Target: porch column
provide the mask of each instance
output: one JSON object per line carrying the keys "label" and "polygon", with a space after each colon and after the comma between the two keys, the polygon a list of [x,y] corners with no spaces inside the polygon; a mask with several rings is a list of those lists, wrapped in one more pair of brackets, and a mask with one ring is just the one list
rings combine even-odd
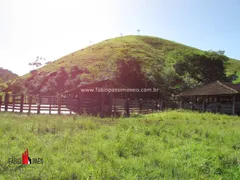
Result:
{"label": "porch column", "polygon": [[216,112],[217,114],[220,110],[219,105],[220,107],[219,101],[220,103],[220,96],[217,96],[216,99]]}
{"label": "porch column", "polygon": [[[183,106],[183,98],[181,96],[180,101],[180,107],[182,110]],[[162,106],[161,109],[162,111]],[[161,102],[162,102],[162,101],[161,100]]]}
{"label": "porch column", "polygon": [[236,95],[233,95],[232,98],[232,114],[235,115],[236,113]]}
{"label": "porch column", "polygon": [[205,96],[203,96],[203,100],[202,109],[204,113],[206,110],[206,104],[205,100],[206,100]]}
{"label": "porch column", "polygon": [[191,96],[191,108],[192,112],[194,109],[194,103],[193,96]]}

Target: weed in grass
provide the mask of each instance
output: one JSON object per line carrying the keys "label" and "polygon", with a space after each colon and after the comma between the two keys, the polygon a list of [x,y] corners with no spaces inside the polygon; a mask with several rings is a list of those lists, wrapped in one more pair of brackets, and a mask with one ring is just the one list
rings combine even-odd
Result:
{"label": "weed in grass", "polygon": [[240,150],[240,142],[237,143],[232,146],[232,148],[235,150]]}
{"label": "weed in grass", "polygon": [[205,133],[205,138],[208,139],[210,135],[208,131],[206,132]]}
{"label": "weed in grass", "polygon": [[190,134],[188,132],[184,132],[183,135],[184,138],[186,139],[190,138]]}
{"label": "weed in grass", "polygon": [[151,133],[148,129],[147,131],[146,129],[145,134],[147,136],[151,135]]}

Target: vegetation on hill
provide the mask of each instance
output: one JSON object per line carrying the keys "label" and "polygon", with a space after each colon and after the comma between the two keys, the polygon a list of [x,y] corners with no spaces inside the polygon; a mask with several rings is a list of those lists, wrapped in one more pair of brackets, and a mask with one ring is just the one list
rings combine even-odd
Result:
{"label": "vegetation on hill", "polygon": [[18,77],[18,76],[19,75],[15,74],[9,70],[5,69],[4,69],[0,67],[0,83],[4,82],[8,82],[7,81],[15,78]]}
{"label": "vegetation on hill", "polygon": [[227,67],[227,75],[228,77],[232,77],[233,78],[233,82],[237,84],[238,83],[240,83],[240,62],[239,60],[231,59],[230,58],[229,65]]}
{"label": "vegetation on hill", "polygon": [[[232,81],[236,83],[240,80],[238,76],[240,72],[237,68],[240,64],[237,60],[233,60],[226,57],[223,51],[211,52],[213,51],[204,51],[177,43],[159,38],[147,36],[125,36],[106,40],[97,44],[88,47],[72,53],[48,64],[36,71],[38,72],[23,76],[24,81],[23,85],[27,88],[26,92],[39,93],[45,93],[62,92],[70,87],[75,87],[81,83],[89,82],[106,79],[113,79],[129,87],[148,87],[155,86],[161,89],[161,95],[168,98],[172,94],[176,94],[186,89],[192,88],[200,84],[218,80],[225,80]],[[71,76],[71,72],[73,68],[84,69],[84,73],[80,73],[76,76]],[[64,68],[65,73],[65,77],[59,81],[60,76],[58,76],[61,68]],[[128,78],[125,78],[127,74]]]}
{"label": "vegetation on hill", "polygon": [[[231,116],[206,113],[201,113],[182,111],[169,111],[154,114],[116,119],[79,116],[29,115],[6,113],[0,113],[0,145],[1,149],[0,170],[0,179],[117,179],[233,179],[237,180],[240,176],[240,118]],[[28,148],[30,158],[43,158],[43,164],[22,165],[20,164],[9,164],[9,158],[21,158],[21,154],[27,149]]]}
{"label": "vegetation on hill", "polygon": [[0,93],[4,88],[8,87],[7,83],[8,81],[13,79],[17,77],[18,77],[18,75],[11,72],[11,71],[0,67]]}
{"label": "vegetation on hill", "polygon": [[81,83],[86,83],[87,79],[86,78],[82,78],[81,75],[88,75],[88,70],[84,68],[81,69],[76,66],[73,66],[70,71],[71,72],[67,72],[64,67],[62,67],[56,72],[37,72],[37,70],[35,70],[31,71],[31,75],[28,77],[24,79],[19,78],[14,80],[14,81],[10,86],[11,91],[15,94],[21,92],[33,95],[39,94],[56,95],[56,93],[61,93],[68,89],[71,89],[75,87]]}
{"label": "vegetation on hill", "polygon": [[[179,52],[183,52],[186,54],[191,52],[201,54],[205,52],[195,48],[171,41],[155,37],[147,36],[123,36],[122,38],[120,37],[109,39],[104,41],[80,50],[72,53],[63,57],[40,69],[40,71],[55,71],[61,67],[64,67],[68,70],[75,65],[87,68],[91,70],[93,68],[95,73],[103,73],[102,76],[108,70],[113,72],[116,68],[116,61],[123,58],[127,57],[131,57],[137,59],[141,62],[145,62],[143,64],[143,68],[146,72],[153,65],[158,64],[163,61],[170,65],[174,64],[175,62],[179,60]],[[240,63],[238,60],[230,59],[230,63],[227,67],[226,72],[229,75],[233,74],[235,71],[239,71]],[[94,67],[96,67],[100,68],[98,72]],[[224,53],[224,50],[219,52]]]}

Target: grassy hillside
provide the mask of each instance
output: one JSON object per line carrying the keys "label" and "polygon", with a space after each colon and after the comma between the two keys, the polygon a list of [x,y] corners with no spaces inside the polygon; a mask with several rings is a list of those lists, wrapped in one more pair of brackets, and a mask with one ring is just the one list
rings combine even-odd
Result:
{"label": "grassy hillside", "polygon": [[[206,113],[199,113],[183,111],[170,111],[160,113],[129,118],[111,119],[102,119],[95,117],[74,116],[22,115],[10,113],[1,113],[0,116],[0,179],[27,179],[25,180],[39,179],[139,179],[240,179],[240,118],[231,116]],[[8,164],[8,158],[12,157],[19,158],[26,148],[28,148],[30,157],[43,158],[43,164],[21,165]]]}
{"label": "grassy hillside", "polygon": [[[112,74],[116,67],[116,60],[128,56],[136,58],[143,63],[143,71],[149,71],[151,67],[164,62],[167,66],[171,66],[175,62],[181,58],[177,53],[180,51],[184,51],[186,53],[194,51],[198,53],[204,53],[201,50],[181,44],[163,39],[155,37],[147,36],[124,36],[106,40],[97,44],[88,47],[72,53],[61,58],[57,60],[52,63],[47,65],[40,69],[40,71],[56,71],[62,66],[66,67],[68,71],[72,66],[77,65],[81,67],[85,67],[96,74],[100,76],[104,76],[108,73]],[[230,63],[227,69],[227,74],[229,75],[240,69],[240,61],[231,59]]]}
{"label": "grassy hillside", "polygon": [[230,62],[227,68],[227,75],[230,76],[230,75],[235,73],[236,71],[236,75],[238,76],[238,79],[234,82],[239,83],[240,83],[240,62],[239,60],[231,59],[230,58]]}
{"label": "grassy hillside", "polygon": [[238,72],[238,75],[240,75],[240,61],[239,60],[231,59],[230,58],[230,62],[227,70],[228,74],[231,74],[235,72]]}

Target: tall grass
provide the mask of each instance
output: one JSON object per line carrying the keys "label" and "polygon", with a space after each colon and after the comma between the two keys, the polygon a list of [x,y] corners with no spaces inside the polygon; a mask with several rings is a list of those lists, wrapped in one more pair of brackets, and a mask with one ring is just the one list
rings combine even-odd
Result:
{"label": "tall grass", "polygon": [[[0,179],[102,179],[240,179],[240,118],[231,116],[206,113],[199,113],[183,111],[169,111],[147,115],[140,115],[136,117],[124,118],[116,119],[81,116],[29,115],[23,115],[8,113],[0,113]],[[44,159],[44,164],[20,165],[8,164],[8,157],[20,157],[27,147],[28,148],[30,157],[40,157]]]}

